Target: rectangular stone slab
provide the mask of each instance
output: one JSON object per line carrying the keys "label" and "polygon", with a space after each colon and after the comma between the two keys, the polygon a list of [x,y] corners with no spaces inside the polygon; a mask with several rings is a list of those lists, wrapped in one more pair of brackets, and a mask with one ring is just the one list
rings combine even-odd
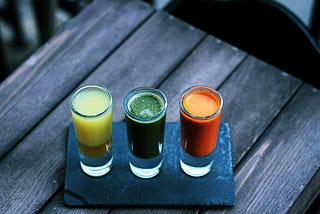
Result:
{"label": "rectangular stone slab", "polygon": [[65,185],[64,192],[64,200],[66,205],[73,206],[102,207],[154,207],[166,207],[171,206],[175,207],[192,206],[202,207],[211,206],[231,206],[235,204],[235,193],[232,160],[232,152],[230,128],[228,123],[221,123],[219,129],[219,134],[216,148],[214,151],[214,159],[212,169],[210,173],[200,178],[194,178],[184,174],[180,167],[179,161],[180,143],[180,128],[179,123],[166,123],[165,134],[165,138],[163,150],[163,164],[160,172],[156,177],[149,179],[142,179],[137,177],[131,173],[128,162],[128,151],[125,122],[113,122],[113,136],[112,149],[114,160],[112,169],[106,176],[95,178],[85,175],[80,168],[78,152],[73,124],[71,123],[69,127],[69,134],[66,167]]}

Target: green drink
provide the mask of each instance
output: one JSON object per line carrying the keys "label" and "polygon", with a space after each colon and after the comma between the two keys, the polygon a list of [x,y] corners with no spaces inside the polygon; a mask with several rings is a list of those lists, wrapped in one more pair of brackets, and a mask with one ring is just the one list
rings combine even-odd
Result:
{"label": "green drink", "polygon": [[130,167],[133,173],[139,177],[144,178],[149,178],[154,176],[159,173],[159,168],[161,167],[162,159],[162,151],[164,140],[165,123],[167,104],[167,100],[164,94],[160,91],[156,89],[144,87],[137,88],[129,92],[125,99],[123,104],[127,131],[128,145],[130,151],[129,158]]}

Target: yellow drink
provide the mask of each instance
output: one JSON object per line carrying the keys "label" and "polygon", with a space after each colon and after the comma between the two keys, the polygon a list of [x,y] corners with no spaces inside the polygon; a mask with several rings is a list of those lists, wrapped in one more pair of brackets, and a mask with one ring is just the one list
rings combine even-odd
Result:
{"label": "yellow drink", "polygon": [[106,91],[102,88],[95,86],[97,87],[86,87],[79,90],[75,93],[71,100],[71,110],[79,149],[81,153],[87,157],[100,157],[107,153],[111,150],[112,140],[112,99],[110,93]]}

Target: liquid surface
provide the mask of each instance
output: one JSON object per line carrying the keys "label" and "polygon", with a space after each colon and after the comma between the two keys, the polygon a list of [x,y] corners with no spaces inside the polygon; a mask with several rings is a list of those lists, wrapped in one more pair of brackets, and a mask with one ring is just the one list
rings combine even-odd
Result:
{"label": "liquid surface", "polygon": [[213,114],[217,112],[219,108],[219,99],[214,96],[210,94],[203,92],[199,92],[195,91],[197,92],[193,92],[185,97],[183,100],[183,105],[186,110],[186,111],[195,116],[203,117],[212,115]]}
{"label": "liquid surface", "polygon": [[150,93],[143,93],[135,96],[130,99],[133,100],[129,102],[129,109],[131,113],[140,118],[150,118],[156,116],[163,108],[163,104],[158,96],[154,95]]}
{"label": "liquid surface", "polygon": [[102,91],[96,90],[87,90],[83,92],[82,92],[76,96],[73,100],[72,104],[76,111],[84,115],[92,116],[101,113],[107,109],[110,102],[110,98]]}

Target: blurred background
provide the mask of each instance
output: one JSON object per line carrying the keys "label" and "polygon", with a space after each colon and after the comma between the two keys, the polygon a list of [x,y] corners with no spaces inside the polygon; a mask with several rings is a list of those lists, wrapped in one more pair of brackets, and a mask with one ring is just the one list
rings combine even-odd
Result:
{"label": "blurred background", "polygon": [[[94,0],[0,0],[0,82],[13,71],[27,58],[37,49],[43,44],[62,26],[71,18],[76,15],[84,8]],[[302,20],[305,25],[311,29],[314,24],[319,25],[320,19],[318,16],[316,22],[313,20],[314,16],[313,12],[316,4],[314,3],[319,0],[274,0],[283,4],[291,10]],[[164,9],[170,4],[175,1],[181,1],[179,0],[143,0],[159,10]]]}
{"label": "blurred background", "polygon": [[76,15],[93,0],[0,0],[0,82],[13,71],[27,58],[37,49],[49,39],[61,27],[71,18]]}

